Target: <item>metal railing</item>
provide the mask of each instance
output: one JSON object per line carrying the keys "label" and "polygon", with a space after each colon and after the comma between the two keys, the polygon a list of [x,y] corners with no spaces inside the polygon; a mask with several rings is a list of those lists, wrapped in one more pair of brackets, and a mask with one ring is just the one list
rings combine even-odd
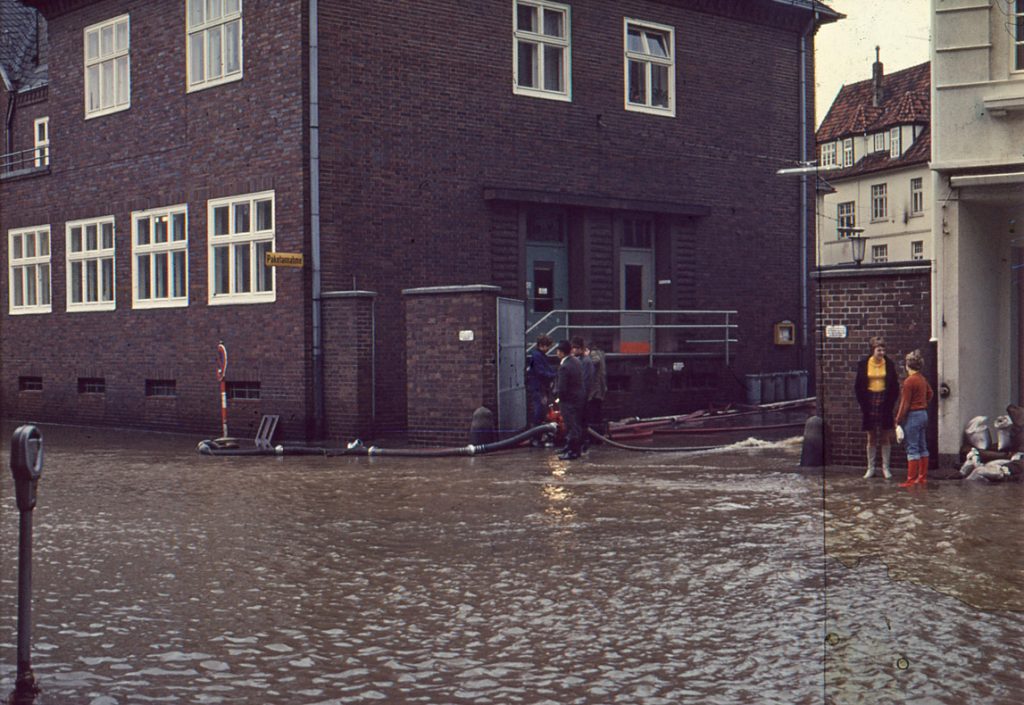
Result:
{"label": "metal railing", "polygon": [[0,178],[8,177],[48,169],[50,162],[50,149],[48,145],[8,153],[0,154]]}
{"label": "metal railing", "polygon": [[[607,332],[618,339],[619,351],[607,351],[610,356],[633,357],[648,357],[652,367],[656,357],[671,357],[675,358],[721,356],[729,365],[733,349],[740,342],[736,336],[738,311],[732,310],[659,310],[559,309],[548,312],[526,329],[527,351],[535,347],[535,337],[546,335],[554,339],[567,338],[589,332],[583,336],[589,340],[593,331]],[[622,351],[623,333],[627,331],[642,332],[627,342],[646,343],[646,352]],[[638,322],[646,316],[646,322]],[[670,350],[674,342],[676,350]]]}

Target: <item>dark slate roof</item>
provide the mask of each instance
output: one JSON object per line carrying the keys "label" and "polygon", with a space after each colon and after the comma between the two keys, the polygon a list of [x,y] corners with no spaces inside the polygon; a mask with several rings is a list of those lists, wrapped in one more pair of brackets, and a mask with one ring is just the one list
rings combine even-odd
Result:
{"label": "dark slate roof", "polygon": [[26,6],[17,0],[0,0],[0,70],[3,79],[11,88],[25,88],[34,87],[46,82],[46,75],[35,62],[36,55],[37,11]]}
{"label": "dark slate roof", "polygon": [[819,144],[847,137],[882,131],[898,125],[915,124],[930,124],[930,62],[920,64],[882,77],[883,101],[877,108],[872,105],[873,85],[872,78],[842,87],[817,132],[816,140]]}

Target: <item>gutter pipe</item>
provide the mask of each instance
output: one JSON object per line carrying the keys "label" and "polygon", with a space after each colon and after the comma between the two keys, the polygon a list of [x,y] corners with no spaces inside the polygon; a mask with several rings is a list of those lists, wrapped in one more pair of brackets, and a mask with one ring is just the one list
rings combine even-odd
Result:
{"label": "gutter pipe", "polygon": [[[801,364],[808,353],[809,304],[808,299],[809,272],[808,257],[808,174],[801,174],[800,223],[801,243],[800,247],[801,255],[801,346],[800,350]],[[800,43],[800,162],[806,164],[808,160],[808,127],[807,122],[808,92],[807,88],[808,78],[807,54],[808,36],[812,34],[817,24],[818,14],[816,9],[805,30],[801,34]]]}
{"label": "gutter pipe", "polygon": [[314,438],[323,438],[325,423],[323,379],[324,371],[322,348],[322,295],[320,238],[321,234],[320,211],[320,188],[319,117],[318,109],[319,97],[318,72],[318,0],[309,0],[309,45],[308,49],[309,69],[309,144],[310,234],[310,249],[312,265],[311,295],[312,329],[312,385]]}

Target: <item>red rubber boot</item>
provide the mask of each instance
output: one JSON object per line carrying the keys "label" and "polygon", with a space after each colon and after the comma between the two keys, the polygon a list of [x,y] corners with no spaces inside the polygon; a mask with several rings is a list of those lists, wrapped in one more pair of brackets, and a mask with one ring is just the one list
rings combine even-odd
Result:
{"label": "red rubber boot", "polygon": [[920,460],[908,460],[908,476],[906,481],[898,484],[899,486],[904,488],[909,487],[917,483],[919,474]]}
{"label": "red rubber boot", "polygon": [[918,460],[918,475],[916,483],[920,485],[927,485],[927,478],[929,459],[930,458],[926,457]]}

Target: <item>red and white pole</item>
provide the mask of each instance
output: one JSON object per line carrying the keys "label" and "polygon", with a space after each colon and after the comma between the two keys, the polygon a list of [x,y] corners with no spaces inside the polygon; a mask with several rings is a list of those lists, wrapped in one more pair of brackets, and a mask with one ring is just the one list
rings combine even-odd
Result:
{"label": "red and white pole", "polygon": [[217,376],[220,386],[221,419],[222,421],[222,438],[228,438],[227,411],[226,374],[228,361],[226,348],[221,341],[217,347]]}

